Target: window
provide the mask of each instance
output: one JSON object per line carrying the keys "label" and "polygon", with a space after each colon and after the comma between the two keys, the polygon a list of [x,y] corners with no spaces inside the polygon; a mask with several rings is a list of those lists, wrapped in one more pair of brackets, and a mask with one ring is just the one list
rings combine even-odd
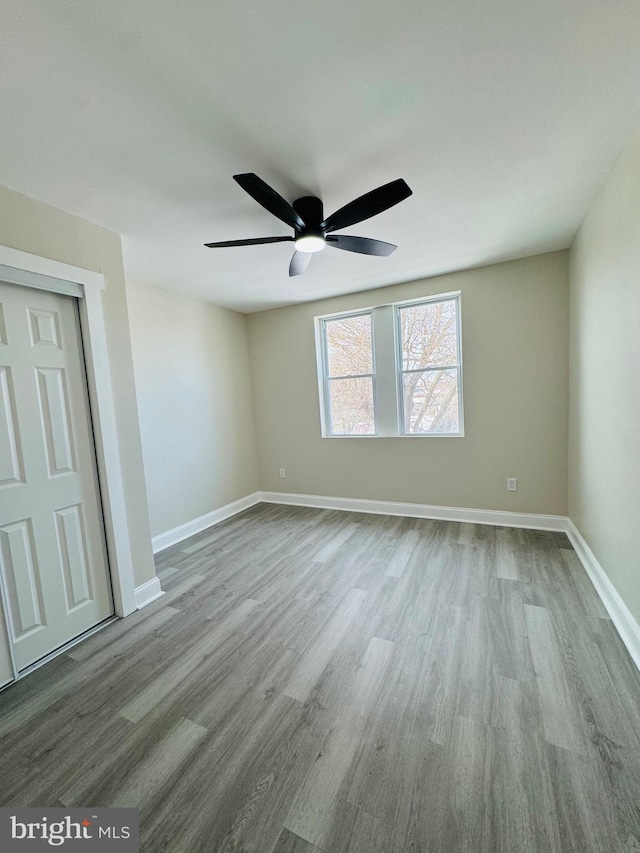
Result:
{"label": "window", "polygon": [[403,434],[460,434],[459,400],[460,396],[460,360],[458,326],[458,298],[451,298],[396,307],[398,330],[398,350],[401,422]]}
{"label": "window", "polygon": [[324,365],[327,432],[331,435],[370,435],[375,433],[374,379],[371,312],[363,314],[346,316],[323,321]]}
{"label": "window", "polygon": [[365,311],[316,318],[318,369],[323,436],[463,436],[460,316],[460,297],[457,293],[421,300],[374,307]]}

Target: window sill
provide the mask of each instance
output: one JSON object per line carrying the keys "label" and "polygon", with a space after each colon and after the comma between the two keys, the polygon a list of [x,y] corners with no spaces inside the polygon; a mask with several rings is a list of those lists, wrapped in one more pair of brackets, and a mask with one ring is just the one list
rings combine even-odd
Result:
{"label": "window sill", "polygon": [[414,434],[394,434],[390,435],[370,434],[322,434],[320,438],[327,439],[374,439],[376,438],[387,439],[410,438],[408,439],[435,438],[465,438],[465,433],[416,433]]}

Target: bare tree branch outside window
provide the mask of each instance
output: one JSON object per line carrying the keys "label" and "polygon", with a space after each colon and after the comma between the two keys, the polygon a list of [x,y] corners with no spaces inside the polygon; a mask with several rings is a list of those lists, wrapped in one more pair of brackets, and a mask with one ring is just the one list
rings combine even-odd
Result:
{"label": "bare tree branch outside window", "polygon": [[405,433],[413,434],[430,433],[459,433],[458,373],[459,369],[457,318],[457,300],[450,299],[408,306],[399,309],[402,365],[402,400]]}
{"label": "bare tree branch outside window", "polygon": [[328,375],[330,430],[332,435],[363,435],[375,433],[373,381],[372,327],[370,313],[325,321],[325,335]]}

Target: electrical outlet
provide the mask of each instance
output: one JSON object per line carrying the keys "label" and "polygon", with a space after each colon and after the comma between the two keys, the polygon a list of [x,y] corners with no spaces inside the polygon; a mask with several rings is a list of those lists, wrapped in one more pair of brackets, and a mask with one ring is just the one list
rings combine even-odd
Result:
{"label": "electrical outlet", "polygon": [[279,477],[282,478],[286,478],[286,473],[285,468],[280,468],[279,471]]}
{"label": "electrical outlet", "polygon": [[516,491],[517,489],[517,479],[515,478],[508,478],[506,482],[506,486],[508,491]]}

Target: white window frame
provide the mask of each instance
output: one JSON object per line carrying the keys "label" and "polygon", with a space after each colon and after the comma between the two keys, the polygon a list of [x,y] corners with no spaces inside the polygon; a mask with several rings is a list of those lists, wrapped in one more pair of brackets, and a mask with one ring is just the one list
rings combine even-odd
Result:
{"label": "white window frame", "polygon": [[[398,413],[398,429],[400,437],[464,437],[464,420],[462,378],[462,350],[460,293],[440,295],[393,304],[396,347],[396,370]],[[438,365],[409,370],[403,369],[401,311],[406,308],[437,303],[439,302],[454,302],[456,313],[456,346],[458,358],[456,364]],[[435,432],[414,433],[408,432],[404,414],[404,397],[403,376],[407,373],[422,372],[431,372],[439,370],[453,370],[457,370],[457,385],[459,420],[459,430],[455,432]]]}
{"label": "white window frame", "polygon": [[[372,438],[378,436],[378,412],[377,399],[375,334],[373,313],[371,309],[365,309],[339,313],[316,318],[316,349],[318,356],[318,375],[321,407],[321,424],[322,436],[328,438]],[[369,316],[371,326],[371,349],[372,373],[337,376],[329,376],[329,370],[326,331],[327,323],[337,320],[352,318],[360,316]],[[356,379],[358,378],[371,378],[372,382],[374,425],[374,433],[361,434],[363,433],[331,433],[331,407],[330,382],[341,379]]]}
{"label": "white window frame", "polygon": [[[323,438],[342,439],[399,438],[464,438],[464,430],[461,300],[460,290],[435,295],[318,316],[314,317],[315,327],[316,357],[320,410],[321,434]],[[446,365],[450,369],[458,369],[459,431],[454,433],[433,432],[419,433],[404,433],[404,414],[402,380],[403,371],[402,366],[400,323],[400,310],[405,307],[452,300],[456,300],[457,342],[458,361],[456,365]],[[328,357],[326,343],[326,322],[362,315],[371,316],[372,364],[373,374],[361,374],[367,377],[372,376],[375,432],[370,434],[344,434],[331,432]]]}

